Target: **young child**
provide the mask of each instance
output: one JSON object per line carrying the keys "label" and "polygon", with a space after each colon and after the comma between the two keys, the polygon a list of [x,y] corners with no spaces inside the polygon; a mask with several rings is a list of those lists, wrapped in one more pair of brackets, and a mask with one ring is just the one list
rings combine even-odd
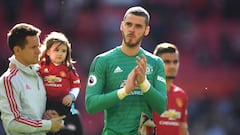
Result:
{"label": "young child", "polygon": [[64,124],[66,128],[61,130],[53,135],[59,134],[63,135],[64,134],[68,135],[75,134],[78,129],[78,135],[82,134],[82,126],[80,118],[75,108],[74,103],[76,100],[80,90],[80,80],[79,76],[76,71],[73,63],[76,63],[72,60],[71,53],[71,45],[65,35],[61,33],[57,32],[50,32],[44,40],[43,44],[44,50],[41,55],[39,63],[41,67],[39,71],[43,79],[47,94],[47,98],[46,109],[49,110],[55,110],[61,115],[66,115],[65,122]]}

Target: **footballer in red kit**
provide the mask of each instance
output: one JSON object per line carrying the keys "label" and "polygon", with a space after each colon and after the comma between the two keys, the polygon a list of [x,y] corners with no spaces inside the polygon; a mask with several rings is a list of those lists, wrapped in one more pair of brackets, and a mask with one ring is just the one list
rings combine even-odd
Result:
{"label": "footballer in red kit", "polygon": [[186,93],[180,88],[177,86],[173,84],[172,84],[170,89],[167,94],[168,98],[168,103],[166,111],[160,115],[156,113],[153,113],[154,121],[157,127],[156,130],[157,135],[161,135],[157,133],[161,133],[163,135],[181,135],[181,131],[179,127],[180,127],[180,123],[188,121],[187,120],[187,105],[188,101]]}
{"label": "footballer in red kit", "polygon": [[157,45],[154,51],[154,55],[158,56],[163,60],[166,78],[167,98],[167,102],[168,102],[166,110],[161,114],[160,115],[154,112],[153,113],[153,119],[156,125],[155,132],[156,135],[189,135],[187,119],[188,103],[188,97],[184,90],[174,84],[173,81],[177,75],[180,64],[179,59],[179,52],[176,46],[170,43],[162,43]]}

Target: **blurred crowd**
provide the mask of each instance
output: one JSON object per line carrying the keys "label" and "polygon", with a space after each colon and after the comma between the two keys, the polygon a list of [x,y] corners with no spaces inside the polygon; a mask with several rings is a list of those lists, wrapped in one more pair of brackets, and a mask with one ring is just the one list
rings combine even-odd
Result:
{"label": "blurred crowd", "polygon": [[189,98],[189,126],[190,134],[195,135],[240,135],[240,130],[238,127],[240,120],[240,84],[239,86],[240,74],[240,1],[236,0],[136,0],[35,0],[0,0],[0,27],[1,31],[0,36],[0,73],[2,74],[8,67],[8,58],[11,54],[7,46],[6,39],[8,30],[15,24],[19,22],[24,22],[31,23],[39,27],[42,31],[41,39],[50,31],[59,31],[64,33],[69,39],[72,44],[72,56],[77,62],[76,67],[81,77],[82,88],[78,100],[78,109],[80,110],[86,135],[93,135],[100,134],[103,126],[103,118],[102,113],[91,115],[86,113],[84,103],[85,86],[89,66],[94,56],[102,52],[121,44],[121,34],[119,28],[120,23],[125,10],[129,7],[135,5],[141,5],[149,11],[151,16],[150,24],[151,28],[150,34],[142,43],[144,48],[152,52],[156,44],[163,42],[171,42],[176,44],[180,51],[180,57],[181,65],[180,72],[176,80],[177,84],[187,91]]}

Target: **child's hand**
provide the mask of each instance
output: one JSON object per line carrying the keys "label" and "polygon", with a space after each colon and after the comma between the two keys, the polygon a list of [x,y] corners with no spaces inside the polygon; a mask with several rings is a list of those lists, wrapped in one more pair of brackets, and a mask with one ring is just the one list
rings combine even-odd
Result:
{"label": "child's hand", "polygon": [[63,99],[62,101],[63,105],[70,107],[72,103],[72,97],[70,95],[66,95]]}

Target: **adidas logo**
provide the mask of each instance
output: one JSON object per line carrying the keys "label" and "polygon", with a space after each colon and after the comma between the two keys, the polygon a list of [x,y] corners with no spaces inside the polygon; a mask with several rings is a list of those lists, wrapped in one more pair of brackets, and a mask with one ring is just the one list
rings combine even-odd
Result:
{"label": "adidas logo", "polygon": [[27,83],[25,87],[27,89],[25,90],[30,90],[31,88]]}
{"label": "adidas logo", "polygon": [[124,71],[118,66],[119,67],[115,68],[114,73],[119,73]]}

